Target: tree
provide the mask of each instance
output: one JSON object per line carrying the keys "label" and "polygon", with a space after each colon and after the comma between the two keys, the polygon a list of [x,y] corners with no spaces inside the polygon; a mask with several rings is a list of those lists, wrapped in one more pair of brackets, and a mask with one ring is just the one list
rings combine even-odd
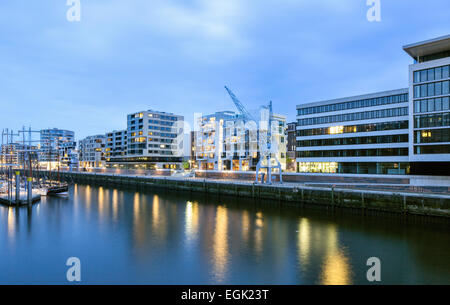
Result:
{"label": "tree", "polygon": [[185,170],[186,170],[190,169],[190,165],[188,161],[184,161],[182,164],[182,168]]}

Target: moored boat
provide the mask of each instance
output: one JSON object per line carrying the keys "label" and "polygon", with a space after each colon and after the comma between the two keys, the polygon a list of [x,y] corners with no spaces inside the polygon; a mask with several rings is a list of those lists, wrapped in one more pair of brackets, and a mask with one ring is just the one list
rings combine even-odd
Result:
{"label": "moored boat", "polygon": [[57,195],[63,193],[69,194],[68,193],[68,184],[61,184],[54,186],[49,186],[51,187],[47,188],[47,195]]}

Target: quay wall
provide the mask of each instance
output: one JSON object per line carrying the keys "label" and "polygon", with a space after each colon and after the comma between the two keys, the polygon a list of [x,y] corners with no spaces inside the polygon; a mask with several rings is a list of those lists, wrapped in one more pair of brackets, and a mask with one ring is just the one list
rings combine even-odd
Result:
{"label": "quay wall", "polygon": [[[227,195],[270,200],[277,204],[284,202],[293,205],[309,204],[337,208],[345,208],[358,209],[364,211],[381,211],[413,215],[436,216],[450,219],[450,195],[444,195],[392,192],[340,189],[336,187],[326,188],[310,187],[310,186],[286,184],[265,185],[239,181],[227,181],[193,178],[119,175],[103,173],[69,172],[60,172],[60,179],[72,182],[110,186],[137,187],[143,189],[159,188],[174,191],[180,191],[204,193],[209,193],[219,195]],[[50,172],[42,171],[34,175],[48,176]]]}
{"label": "quay wall", "polygon": [[[382,184],[410,184],[410,178],[406,176],[369,175],[336,174],[311,174],[289,173],[283,173],[283,182],[308,183],[327,183],[331,182],[336,183],[367,183],[371,184],[375,183]],[[220,171],[197,170],[194,175],[199,178],[226,179],[234,179],[251,181],[255,180],[256,172]],[[273,181],[279,181],[279,174],[272,174]]]}

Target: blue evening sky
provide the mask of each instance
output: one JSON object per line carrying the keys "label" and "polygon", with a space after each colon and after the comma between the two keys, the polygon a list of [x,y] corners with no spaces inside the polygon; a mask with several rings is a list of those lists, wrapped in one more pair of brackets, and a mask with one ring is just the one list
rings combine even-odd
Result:
{"label": "blue evening sky", "polygon": [[368,22],[366,0],[81,0],[81,22],[66,21],[66,0],[1,0],[0,8],[0,128],[19,128],[30,125],[35,129],[54,127],[75,130],[77,139],[126,127],[126,114],[151,109],[177,113],[192,121],[194,112],[210,113],[223,110],[236,110],[223,87],[227,84],[250,110],[274,100],[274,112],[285,114],[290,122],[295,120],[295,105],[308,102],[407,87],[408,83],[407,66],[413,61],[402,49],[402,45],[450,34],[450,0],[381,0],[381,22]]}

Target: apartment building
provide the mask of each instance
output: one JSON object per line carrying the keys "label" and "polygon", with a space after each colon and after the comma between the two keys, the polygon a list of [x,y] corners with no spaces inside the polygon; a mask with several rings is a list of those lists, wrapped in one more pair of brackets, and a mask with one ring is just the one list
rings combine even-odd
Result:
{"label": "apartment building", "polygon": [[107,167],[114,166],[116,160],[121,158],[125,158],[127,155],[127,130],[115,130],[106,134],[105,151],[105,158]]}
{"label": "apartment building", "polygon": [[296,122],[292,122],[287,124],[286,133],[287,144],[286,145],[286,171],[292,172],[296,172],[297,165],[296,158],[296,132],[297,134],[296,127],[297,126]]}
{"label": "apartment building", "polygon": [[79,164],[80,168],[99,168],[105,166],[105,145],[106,139],[105,135],[95,135],[93,136],[89,136],[79,141],[79,149],[78,147],[79,155]]}
{"label": "apartment building", "polygon": [[47,166],[45,165],[55,166],[56,163],[60,162],[64,159],[61,149],[65,146],[67,147],[72,145],[75,141],[75,135],[74,131],[53,128],[51,129],[44,129],[40,131],[40,159],[41,165]]}
{"label": "apartment building", "polygon": [[147,110],[127,115],[127,127],[126,131],[122,131],[120,136],[115,137],[111,146],[107,146],[107,148],[116,148],[115,151],[107,151],[112,154],[108,156],[109,160],[107,162],[108,166],[123,168],[167,169],[172,169],[181,168],[183,157],[184,117],[170,113],[151,110]]}
{"label": "apartment building", "polygon": [[[199,169],[208,170],[216,170],[220,171],[224,170],[243,171],[255,170],[257,164],[266,145],[268,132],[268,126],[262,125],[262,120],[257,123],[246,119],[232,111],[224,111],[200,117],[196,122],[195,147],[195,157]],[[273,149],[284,170],[286,165],[286,147],[285,136],[286,120],[284,116],[274,114],[272,118],[273,120],[272,133],[271,132]]]}
{"label": "apartment building", "polygon": [[74,140],[73,142],[65,142],[61,144],[60,143],[59,151],[60,165],[64,167],[69,167],[70,169],[77,168],[78,166],[78,153],[77,144]]}

